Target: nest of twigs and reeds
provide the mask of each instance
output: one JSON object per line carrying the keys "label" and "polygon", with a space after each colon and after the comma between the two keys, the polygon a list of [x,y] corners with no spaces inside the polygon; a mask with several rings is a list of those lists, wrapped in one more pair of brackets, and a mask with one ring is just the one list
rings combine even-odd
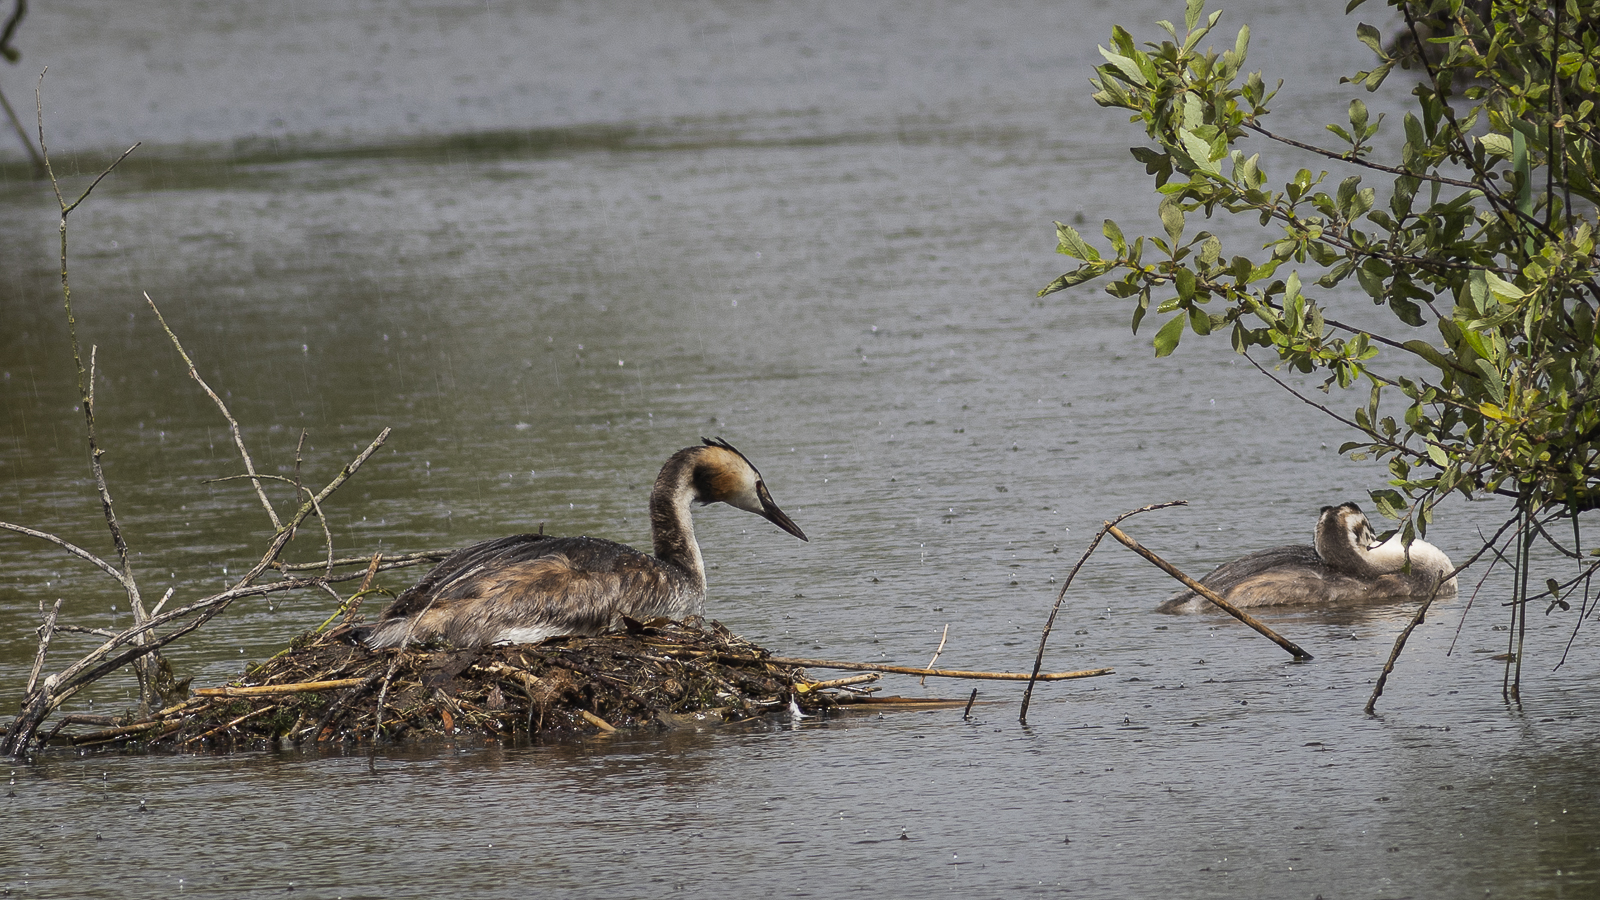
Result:
{"label": "nest of twigs and reeds", "polygon": [[[132,746],[147,749],[237,749],[256,747],[476,735],[491,739],[673,727],[819,713],[869,699],[872,689],[858,686],[878,676],[862,675],[831,681],[811,681],[801,667],[771,662],[769,652],[736,636],[716,621],[698,626],[662,620],[601,636],[561,638],[537,645],[510,645],[471,649],[428,646],[372,651],[333,632],[306,634],[272,660],[250,666],[244,676],[227,686],[200,690],[143,721],[112,724],[95,730],[51,737],[78,746]],[[86,724],[85,717],[68,717],[61,724]]]}

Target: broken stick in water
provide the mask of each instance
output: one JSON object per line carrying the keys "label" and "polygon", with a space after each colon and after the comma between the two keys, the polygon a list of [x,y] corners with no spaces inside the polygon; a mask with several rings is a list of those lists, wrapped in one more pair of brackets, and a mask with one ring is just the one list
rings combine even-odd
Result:
{"label": "broken stick in water", "polygon": [[1108,523],[1108,531],[1113,537],[1138,554],[1142,556],[1227,613],[1263,635],[1301,660],[1310,660],[1313,656],[1296,644],[1278,634],[1269,627],[1224,599],[1214,591],[1190,577],[1154,553],[1145,548],[1114,525]]}

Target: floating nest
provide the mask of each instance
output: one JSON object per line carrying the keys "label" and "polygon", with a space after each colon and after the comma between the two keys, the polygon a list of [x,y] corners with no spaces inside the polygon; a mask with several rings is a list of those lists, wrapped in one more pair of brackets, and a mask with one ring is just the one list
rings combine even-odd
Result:
{"label": "floating nest", "polygon": [[[225,687],[202,689],[141,722],[94,721],[112,727],[51,738],[78,746],[131,746],[154,750],[207,748],[221,751],[256,747],[476,735],[492,740],[531,735],[589,734],[626,729],[661,729],[801,714],[818,715],[848,704],[916,701],[872,697],[874,673],[829,681],[810,680],[802,668],[768,661],[771,654],[713,622],[688,624],[659,620],[644,624],[629,622],[627,632],[591,637],[564,637],[536,645],[510,645],[466,650],[430,645],[374,651],[349,642],[338,631],[306,634],[272,660],[250,667],[242,678]],[[57,726],[89,723],[89,717],[67,717]]]}

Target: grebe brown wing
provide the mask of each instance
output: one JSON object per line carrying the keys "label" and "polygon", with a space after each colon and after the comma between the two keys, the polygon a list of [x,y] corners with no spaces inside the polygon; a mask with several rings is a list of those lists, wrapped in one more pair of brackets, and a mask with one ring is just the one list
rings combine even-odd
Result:
{"label": "grebe brown wing", "polygon": [[431,599],[451,583],[502,564],[538,556],[548,552],[549,541],[556,540],[555,536],[542,534],[512,535],[467,546],[452,553],[439,563],[420,581],[400,594],[382,613],[382,620],[411,615],[426,607]]}
{"label": "grebe brown wing", "polygon": [[519,535],[470,546],[449,557],[417,585],[401,595],[372,626],[355,631],[355,637],[373,648],[438,638],[459,646],[479,646],[500,642],[535,643],[557,635],[602,633],[617,624],[621,615],[642,619],[658,616],[677,618],[700,614],[701,589],[692,575],[622,544],[596,538]]}

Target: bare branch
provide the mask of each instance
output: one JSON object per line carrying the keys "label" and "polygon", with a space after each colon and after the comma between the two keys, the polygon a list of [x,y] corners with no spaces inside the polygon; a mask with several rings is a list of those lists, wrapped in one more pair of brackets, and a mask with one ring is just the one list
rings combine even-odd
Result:
{"label": "bare branch", "polygon": [[266,511],[275,530],[282,528],[278,515],[268,499],[261,485],[251,457],[244,443],[240,427],[224,402],[199,374],[193,362],[155,304],[149,293],[145,291],[144,296],[179,355],[186,364],[190,377],[197,382],[220,410],[228,424],[236,446],[243,460],[248,475],[252,480],[259,499]]}
{"label": "bare branch", "polygon": [[45,616],[43,623],[39,629],[39,644],[35,659],[32,666],[24,695],[29,695],[34,691],[48,648],[54,633],[54,626],[64,599],[58,598],[50,610]]}
{"label": "bare branch", "polygon": [[137,142],[131,146],[98,176],[94,180],[74,202],[62,209],[63,218],[88,198],[91,191],[106,177],[111,173],[113,169],[142,144],[142,142]]}
{"label": "bare branch", "polygon": [[1025,690],[1019,714],[1019,723],[1026,725],[1026,715],[1031,699],[1032,690],[1042,668],[1042,661],[1047,642],[1066,593],[1072,582],[1111,527],[1130,517],[1144,512],[1176,506],[1187,506],[1187,501],[1180,500],[1148,505],[1137,509],[1125,512],[1113,520],[1106,522],[1098,532],[1076,564],[1069,572],[1043,628],[1039,647],[1028,686]]}
{"label": "bare branch", "polygon": [[53,534],[5,522],[0,522],[0,528],[43,540],[61,547],[70,553],[95,565],[120,583],[124,577],[115,567],[92,553]]}
{"label": "bare branch", "polygon": [[1421,604],[1411,620],[1398,637],[1374,687],[1364,710],[1368,715],[1375,715],[1375,704],[1381,696],[1388,677],[1392,672],[1399,656],[1414,628],[1422,622],[1440,587],[1451,578],[1456,576],[1472,565],[1486,553],[1493,549],[1494,542],[1518,519],[1514,518],[1506,523],[1467,560],[1438,582],[1426,600]]}

